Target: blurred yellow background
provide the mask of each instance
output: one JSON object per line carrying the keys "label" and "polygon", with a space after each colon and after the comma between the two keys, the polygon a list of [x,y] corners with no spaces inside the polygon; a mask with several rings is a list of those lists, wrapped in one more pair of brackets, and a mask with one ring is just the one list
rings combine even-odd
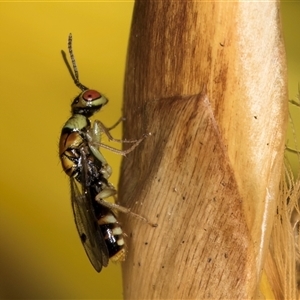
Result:
{"label": "blurred yellow background", "polygon": [[[70,116],[70,103],[79,92],[73,82],[63,61],[60,51],[67,50],[67,38],[71,31],[73,35],[73,45],[82,83],[105,94],[111,102],[96,116],[108,125],[112,125],[122,114],[121,105],[126,53],[133,5],[133,1],[127,2],[108,1],[104,2],[81,2],[0,3],[1,53],[0,59],[1,109],[0,128],[1,132],[0,183],[0,299],[20,298],[25,299],[122,299],[120,264],[111,264],[99,274],[94,271],[86,256],[77,234],[73,219],[70,202],[68,177],[62,172],[58,155],[58,140],[62,126]],[[288,55],[290,99],[296,100],[300,78],[300,2],[287,2],[282,5],[286,44]],[[105,156],[114,170],[111,180],[117,186],[121,157],[103,150]],[[293,119],[296,128],[300,128],[298,122],[300,109],[292,106],[295,111]],[[120,127],[112,133],[117,137],[122,136]]]}
{"label": "blurred yellow background", "polygon": [[[108,97],[109,103],[96,116],[110,126],[122,116],[121,105],[126,53],[133,6],[133,2],[106,1],[95,3],[82,2],[46,3],[0,3],[1,68],[0,77],[2,96],[0,126],[1,130],[0,216],[0,298],[5,299],[17,298],[28,299],[122,299],[122,291],[120,265],[112,263],[99,274],[95,272],[86,255],[79,239],[73,219],[69,191],[69,180],[62,170],[58,155],[58,144],[61,128],[70,116],[70,104],[80,91],[74,84],[62,59],[61,50],[67,51],[68,36],[71,31],[73,35],[73,46],[82,83],[103,93]],[[105,156],[114,170],[111,180],[117,186],[121,156],[103,150]],[[117,137],[121,137],[121,125],[112,134]]]}
{"label": "blurred yellow background", "polygon": [[[283,1],[281,4],[282,12],[283,30],[283,34],[286,48],[288,72],[288,82],[289,100],[293,100],[300,103],[300,28],[299,24],[300,16],[300,1],[294,2]],[[287,139],[287,146],[294,149],[300,150],[300,108],[292,104],[289,104],[290,118]],[[300,165],[298,156],[287,151],[286,156],[295,174],[299,173]]]}

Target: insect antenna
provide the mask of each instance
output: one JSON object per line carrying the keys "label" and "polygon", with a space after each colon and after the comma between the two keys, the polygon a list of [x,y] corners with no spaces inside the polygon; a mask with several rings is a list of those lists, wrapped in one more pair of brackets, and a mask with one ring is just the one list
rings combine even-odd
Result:
{"label": "insect antenna", "polygon": [[79,78],[79,74],[76,63],[73,51],[72,44],[72,35],[70,32],[68,40],[68,46],[69,54],[71,59],[74,72],[74,83],[83,91],[88,90],[88,88],[82,84],[80,83]]}

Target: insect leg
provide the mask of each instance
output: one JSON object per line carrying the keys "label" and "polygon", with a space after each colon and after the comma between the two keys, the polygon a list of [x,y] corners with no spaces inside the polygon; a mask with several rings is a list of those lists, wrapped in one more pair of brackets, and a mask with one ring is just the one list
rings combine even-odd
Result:
{"label": "insect leg", "polygon": [[104,178],[108,179],[111,175],[112,174],[112,170],[110,166],[98,148],[101,143],[101,133],[100,128],[96,127],[92,127],[86,134],[85,132],[85,136],[88,141],[88,146],[91,151],[96,158],[102,163],[101,173],[103,174]]}
{"label": "insect leg", "polygon": [[111,151],[112,152],[125,156],[129,153],[133,151],[143,140],[143,139],[147,137],[145,135],[143,138],[139,140],[129,148],[125,150],[121,150],[114,148],[102,143],[99,143],[98,145],[103,148]]}
{"label": "insect leg", "polygon": [[121,123],[121,122],[126,120],[126,118],[121,117],[115,124],[110,127],[106,127],[107,130],[109,131],[115,128],[116,126],[117,128],[117,125]]}
{"label": "insect leg", "polygon": [[97,147],[96,147],[89,143],[89,148],[93,154],[102,164],[101,173],[102,173],[104,178],[107,179],[111,176],[112,172],[112,169],[102,154]]}
{"label": "insect leg", "polygon": [[[143,136],[141,139],[135,140],[126,140],[116,139],[111,135],[109,131],[116,126],[116,124],[109,128],[106,127],[101,121],[97,120],[95,120],[93,126],[93,131],[102,132],[107,136],[110,141],[112,141],[122,143],[140,143],[146,136],[150,135],[149,133],[144,135]],[[116,123],[120,122],[120,120]]]}
{"label": "insect leg", "polygon": [[[103,164],[103,165],[100,172],[102,173],[104,178],[107,179],[111,176],[112,172],[112,167],[111,169],[110,165],[106,164]],[[99,150],[98,152],[100,153]]]}
{"label": "insect leg", "polygon": [[139,140],[135,141],[135,142],[132,146],[125,150],[120,150],[109,146],[100,142],[99,139],[99,138],[94,139],[94,134],[86,133],[86,137],[88,140],[89,147],[90,149],[97,158],[99,160],[104,164],[102,165],[107,165],[107,162],[99,150],[98,147],[101,147],[115,153],[125,156],[129,153],[133,151],[149,134],[145,135],[144,137]]}
{"label": "insect leg", "polygon": [[[109,130],[110,130],[120,122],[121,122],[122,118],[112,127],[108,128],[103,124],[103,123],[98,120],[95,121],[91,129],[85,134],[87,139],[89,143],[89,147],[93,153],[97,158],[99,160],[104,164],[102,165],[107,165],[107,162],[97,147],[101,147],[109,150],[115,153],[125,156],[136,148],[147,136],[151,135],[151,133],[145,134],[141,139],[135,140],[124,140],[114,139],[110,133]],[[129,148],[125,150],[120,150],[101,143],[101,134],[102,132],[107,135],[108,139],[112,141],[123,143],[133,143],[133,145]]]}
{"label": "insect leg", "polygon": [[132,212],[130,209],[115,203],[111,203],[104,200],[104,198],[107,198],[111,196],[113,196],[118,192],[112,187],[109,186],[105,188],[94,198],[100,204],[110,209],[127,214],[129,214],[136,218],[137,218],[147,223],[153,227],[157,227],[157,224],[155,223],[150,222],[148,219],[142,216]]}

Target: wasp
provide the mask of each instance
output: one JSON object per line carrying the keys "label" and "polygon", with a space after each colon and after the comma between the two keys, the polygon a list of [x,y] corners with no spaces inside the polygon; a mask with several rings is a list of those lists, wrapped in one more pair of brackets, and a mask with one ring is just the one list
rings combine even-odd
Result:
{"label": "wasp", "polygon": [[[98,148],[102,147],[122,155],[125,155],[133,150],[146,136],[145,134],[141,139],[132,141],[114,139],[109,132],[122,121],[120,120],[113,126],[108,128],[98,120],[92,124],[89,118],[99,111],[102,107],[108,103],[108,99],[96,90],[90,89],[80,83],[78,71],[72,47],[72,36],[70,33],[68,41],[68,48],[73,68],[72,75],[75,84],[81,91],[71,104],[71,116],[62,128],[59,145],[59,154],[63,170],[70,177],[71,197],[72,208],[75,222],[82,244],[89,259],[96,271],[100,272],[102,268],[108,265],[109,259],[113,261],[123,261],[125,258],[125,246],[122,229],[117,219],[116,211],[130,214],[146,222],[155,227],[157,225],[150,222],[145,218],[132,212],[127,208],[114,203],[107,202],[105,199],[116,195],[117,191],[114,187],[108,180],[112,173],[111,168]],[[107,135],[108,139],[117,142],[134,143],[128,150],[118,150],[101,143],[101,134]]]}

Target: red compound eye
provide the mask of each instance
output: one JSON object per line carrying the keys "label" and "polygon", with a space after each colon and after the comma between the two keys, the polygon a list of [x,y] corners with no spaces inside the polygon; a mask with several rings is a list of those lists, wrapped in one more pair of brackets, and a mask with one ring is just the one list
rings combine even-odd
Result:
{"label": "red compound eye", "polygon": [[86,101],[92,101],[96,99],[101,98],[101,94],[97,91],[93,90],[89,90],[85,91],[82,95],[82,98]]}

